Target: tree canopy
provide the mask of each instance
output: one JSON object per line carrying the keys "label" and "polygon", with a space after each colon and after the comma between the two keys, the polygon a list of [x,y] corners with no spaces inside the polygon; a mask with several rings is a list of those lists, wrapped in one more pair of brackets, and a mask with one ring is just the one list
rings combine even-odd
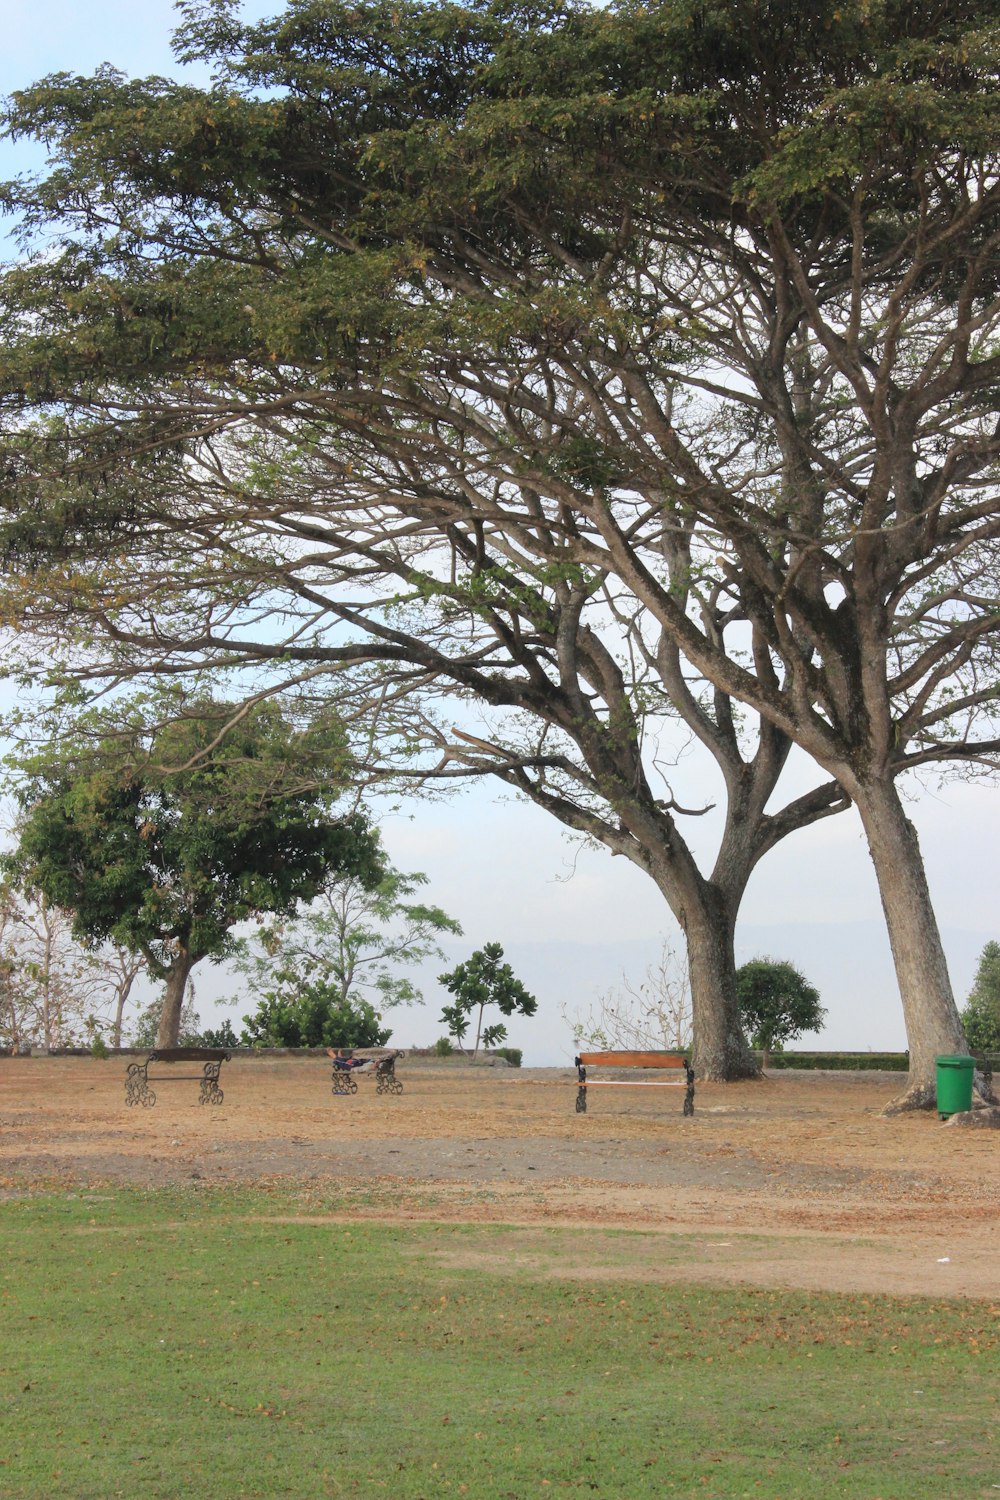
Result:
{"label": "tree canopy", "polygon": [[826,1014],[818,992],[791,962],[762,957],[746,962],[737,970],[737,983],[741,1012],[754,1046],[762,1051],[766,1067],[767,1054],[806,1032],[818,1030]]}
{"label": "tree canopy", "polygon": [[517,1014],[529,1017],[537,1011],[537,1000],[516,977],[509,963],[503,962],[503,947],[498,943],[488,943],[452,970],[439,976],[440,981],[453,998],[452,1003],[444,1008],[441,1019],[447,1025],[449,1035],[461,1045],[468,1032],[471,1018],[475,1017],[475,1035],[471,1055],[475,1060],[480,1046],[493,1047],[504,1041],[508,1033],[502,1021],[483,1025],[485,1009],[495,1006],[505,1018]]}
{"label": "tree canopy", "polygon": [[[724,1077],[750,1067],[739,1030],[732,937],[740,897],[756,863],[784,833],[853,800],[864,824],[886,914],[909,1034],[912,1101],[933,1104],[934,1055],[961,1047],[961,1030],[915,836],[895,789],[898,775],[923,765],[979,762],[995,754],[998,323],[998,5],[670,0],[648,6],[300,2],[272,20],[244,27],[229,4],[184,5],[178,49],[216,69],[210,90],[114,74],[47,79],[15,96],[6,128],[47,141],[52,171],[5,193],[46,252],[5,272],[0,288],[0,408],[4,413],[6,614],[36,634],[86,641],[94,674],[266,667],[272,682],[382,711],[378,748],[402,776],[493,774],[654,878],[687,933],[699,1066]],[[674,787],[677,725],[715,756],[726,805],[717,861],[702,875],[678,826],[690,807]],[[785,810],[771,800],[791,742],[813,756],[826,779]],[[490,712],[484,733],[441,699],[476,700]]]}
{"label": "tree canopy", "polygon": [[984,946],[980,955],[976,976],[962,1013],[965,1034],[969,1047],[978,1052],[989,1053],[1000,1053],[1000,943],[992,940]]}
{"label": "tree canopy", "polygon": [[[205,957],[220,958],[229,951],[235,925],[265,913],[289,913],[314,896],[333,870],[345,870],[375,885],[383,869],[378,837],[359,814],[336,818],[329,811],[344,764],[336,733],[296,732],[269,703],[236,717],[227,706],[202,704],[185,719],[166,725],[147,738],[103,740],[87,764],[38,766],[20,793],[24,811],[18,827],[18,846],[7,863],[21,882],[72,915],[74,935],[91,945],[111,940],[143,955],[152,974],[166,983],[158,1041],[175,1046],[185,986],[192,966]],[[309,760],[320,753],[323,765],[310,767]]]}

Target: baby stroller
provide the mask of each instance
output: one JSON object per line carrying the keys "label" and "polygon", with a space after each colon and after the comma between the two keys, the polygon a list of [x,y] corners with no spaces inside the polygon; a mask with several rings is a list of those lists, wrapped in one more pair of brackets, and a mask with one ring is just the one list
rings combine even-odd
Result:
{"label": "baby stroller", "polygon": [[368,1065],[371,1059],[355,1057],[352,1052],[342,1052],[338,1049],[327,1049],[332,1062],[332,1091],[336,1096],[357,1093],[357,1083],[353,1075],[355,1071]]}
{"label": "baby stroller", "polygon": [[402,1082],[395,1077],[395,1060],[404,1054],[397,1051],[377,1059],[370,1057],[356,1057],[349,1050],[327,1049],[332,1062],[332,1092],[336,1095],[357,1094],[357,1082],[354,1074],[359,1070],[374,1064],[373,1071],[376,1081],[376,1094],[402,1094]]}
{"label": "baby stroller", "polygon": [[402,1082],[395,1075],[395,1058],[404,1055],[400,1052],[394,1052],[379,1060],[375,1065],[376,1089],[376,1094],[401,1094],[403,1090]]}

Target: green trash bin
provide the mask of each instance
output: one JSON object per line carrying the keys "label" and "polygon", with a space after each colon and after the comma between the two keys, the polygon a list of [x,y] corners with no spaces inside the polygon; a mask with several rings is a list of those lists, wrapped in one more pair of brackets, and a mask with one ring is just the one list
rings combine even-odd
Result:
{"label": "green trash bin", "polygon": [[975,1062],[974,1057],[962,1055],[946,1055],[936,1057],[936,1093],[939,1118],[944,1119],[955,1113],[971,1110]]}

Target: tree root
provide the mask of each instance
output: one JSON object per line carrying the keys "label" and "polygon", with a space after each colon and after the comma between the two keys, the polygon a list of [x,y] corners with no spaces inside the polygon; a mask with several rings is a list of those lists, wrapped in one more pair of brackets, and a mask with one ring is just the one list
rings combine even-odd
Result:
{"label": "tree root", "polygon": [[881,1117],[888,1118],[911,1111],[936,1109],[937,1100],[935,1084],[927,1081],[910,1085],[904,1092],[890,1100],[880,1112]]}
{"label": "tree root", "polygon": [[[936,1083],[924,1082],[911,1085],[905,1092],[889,1101],[880,1113],[884,1119],[903,1113],[916,1110],[932,1110],[937,1108]],[[980,1103],[984,1105],[996,1105],[1000,1103],[982,1074],[978,1072],[974,1075],[973,1090],[973,1108],[978,1107]]]}
{"label": "tree root", "polygon": [[701,1068],[696,1059],[694,1065],[699,1082],[714,1083],[732,1083],[751,1080],[759,1080],[764,1077],[763,1070],[754,1058],[748,1061],[729,1059]]}
{"label": "tree root", "polygon": [[984,1105],[999,1105],[1000,1101],[992,1087],[992,1073],[987,1076],[977,1070],[974,1076],[974,1093]]}

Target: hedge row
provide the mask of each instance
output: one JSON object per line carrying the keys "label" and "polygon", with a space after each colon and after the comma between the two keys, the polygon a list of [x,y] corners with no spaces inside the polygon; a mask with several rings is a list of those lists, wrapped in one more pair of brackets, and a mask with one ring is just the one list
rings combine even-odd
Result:
{"label": "hedge row", "polygon": [[786,1052],[769,1054],[767,1069],[842,1070],[846,1071],[873,1070],[907,1072],[909,1067],[908,1053]]}
{"label": "hedge row", "polygon": [[[842,1070],[849,1071],[872,1070],[907,1072],[909,1067],[909,1053],[871,1053],[787,1052],[769,1054],[767,1067],[769,1071],[779,1069],[823,1070]],[[985,1059],[995,1072],[1000,1072],[1000,1054],[986,1054]]]}

